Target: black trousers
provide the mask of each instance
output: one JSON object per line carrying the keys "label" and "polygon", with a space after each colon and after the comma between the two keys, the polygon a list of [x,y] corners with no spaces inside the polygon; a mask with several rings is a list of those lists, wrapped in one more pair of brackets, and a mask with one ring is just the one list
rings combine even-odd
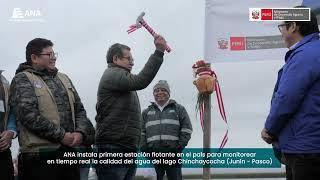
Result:
{"label": "black trousers", "polygon": [[168,180],[182,180],[182,174],[181,165],[170,166],[168,165],[153,165],[155,166],[155,170],[157,175],[157,180],[163,180],[164,175],[166,174]]}
{"label": "black trousers", "polygon": [[153,159],[157,159],[159,163],[160,161],[163,163],[163,160],[171,161],[171,162],[175,161],[177,163],[173,164],[161,164],[154,165],[157,176],[157,180],[163,180],[165,174],[167,175],[167,179],[170,180],[182,180],[182,175],[181,164],[178,164],[178,160],[182,159],[179,157],[177,157],[177,153],[181,153],[183,151],[181,150],[165,148],[152,148],[154,149],[149,149],[148,152],[154,152],[171,153],[175,153],[175,157],[161,158],[155,158]]}
{"label": "black trousers", "polygon": [[316,180],[320,179],[320,154],[284,154],[286,161],[286,179],[289,180]]}
{"label": "black trousers", "polygon": [[38,154],[28,153],[20,153],[18,159],[18,174],[19,180],[79,180],[80,178],[80,170],[79,165],[57,165],[47,164],[47,159],[42,157]]}
{"label": "black trousers", "polygon": [[10,149],[6,149],[8,150],[2,151],[0,153],[0,179],[3,180],[14,180],[14,171],[13,166],[11,153]]}

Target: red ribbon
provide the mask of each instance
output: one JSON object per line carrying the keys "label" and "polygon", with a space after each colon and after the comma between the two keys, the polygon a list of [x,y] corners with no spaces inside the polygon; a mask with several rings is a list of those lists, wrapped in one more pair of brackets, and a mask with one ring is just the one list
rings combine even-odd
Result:
{"label": "red ribbon", "polygon": [[[213,76],[213,74],[216,78],[216,80],[213,85],[215,90],[216,90],[216,96],[219,108],[220,114],[222,118],[222,119],[226,124],[228,126],[228,124],[225,110],[223,100],[221,91],[219,83],[217,76],[215,72],[211,70],[210,70],[199,73],[198,75],[208,75]],[[202,129],[203,131],[204,129],[204,111],[205,111],[204,107],[204,103],[201,103],[199,109],[200,117],[200,121]],[[225,147],[226,144],[228,140],[228,127],[227,129],[223,138],[220,145],[220,149]],[[198,67],[194,64],[191,68],[195,69]]]}

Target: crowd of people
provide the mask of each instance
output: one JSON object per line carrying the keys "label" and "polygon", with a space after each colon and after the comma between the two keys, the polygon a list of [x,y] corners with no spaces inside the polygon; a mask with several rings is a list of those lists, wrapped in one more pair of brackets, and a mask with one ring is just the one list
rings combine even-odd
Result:
{"label": "crowd of people", "polygon": [[[142,119],[140,103],[136,91],[146,88],[153,80],[161,66],[167,41],[161,36],[157,34],[154,39],[155,51],[149,58],[144,67],[137,75],[131,73],[134,62],[129,47],[123,44],[116,43],[108,49],[106,58],[108,66],[101,78],[97,93],[96,118],[96,129],[87,116],[81,100],[71,80],[66,74],[59,72],[55,65],[58,55],[54,50],[51,40],[40,38],[33,39],[26,45],[26,61],[19,65],[11,84],[1,74],[0,99],[0,151],[1,163],[0,174],[2,180],[13,180],[16,175],[19,180],[53,180],[62,179],[71,180],[88,179],[89,167],[81,167],[77,164],[69,165],[54,165],[47,163],[47,160],[61,158],[62,152],[75,153],[79,148],[84,151],[92,151],[93,145],[98,152],[138,152],[142,140],[144,149],[162,147],[182,150],[191,138],[192,128],[189,117],[184,107],[170,98],[170,89],[168,83],[164,80],[159,81],[154,88],[154,100],[152,112],[158,112],[154,115],[144,114]],[[107,166],[96,163],[95,167],[98,179],[133,179],[136,172],[136,165],[128,166]],[[161,180],[166,171],[170,179],[181,179],[181,166],[172,173],[167,169],[162,169],[158,172],[158,176]],[[12,140],[18,136],[19,148],[18,159],[12,160],[10,148]],[[154,135],[152,127],[158,130]]]}

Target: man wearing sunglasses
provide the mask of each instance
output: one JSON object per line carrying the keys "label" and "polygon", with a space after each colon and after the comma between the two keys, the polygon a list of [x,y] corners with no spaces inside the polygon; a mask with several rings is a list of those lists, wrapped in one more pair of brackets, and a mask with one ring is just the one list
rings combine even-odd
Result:
{"label": "man wearing sunglasses", "polygon": [[[154,78],[162,64],[166,43],[165,39],[159,35],[155,35],[154,42],[156,50],[149,58],[143,69],[137,74],[132,74],[131,72],[134,62],[129,47],[125,45],[117,43],[111,46],[108,50],[106,60],[107,58],[108,67],[102,75],[98,89],[98,101],[96,106],[97,114],[96,118],[97,124],[96,144],[98,147],[98,151],[102,153],[106,152],[111,153],[116,153],[137,152],[140,139],[141,129],[141,109],[139,100],[136,91],[146,88]],[[127,180],[134,179],[136,169],[135,165],[130,166],[122,165],[124,163],[120,163],[120,165],[105,165],[101,164],[97,166],[97,173],[99,180],[109,179],[116,180]],[[118,162],[121,162],[121,157]]]}
{"label": "man wearing sunglasses", "polygon": [[288,180],[316,179],[320,179],[320,86],[320,46],[318,25],[316,16],[311,12],[310,21],[291,21],[282,23],[278,27],[288,50],[285,56],[285,63],[278,73],[278,79],[274,89],[274,93],[272,99],[270,112],[266,120],[264,128],[261,133],[262,139],[268,143],[277,143],[284,157],[286,166],[286,175]]}
{"label": "man wearing sunglasses", "polygon": [[26,47],[26,62],[20,64],[12,81],[11,88],[11,107],[15,107],[17,118],[18,134],[20,149],[19,160],[19,180],[54,180],[58,179],[79,180],[79,165],[55,165],[47,164],[47,158],[54,159],[61,158],[58,153],[65,152],[74,152],[74,147],[85,146],[89,146],[93,143],[95,131],[93,125],[87,117],[85,110],[78,94],[70,79],[65,74],[58,72],[56,66],[57,54],[53,49],[53,43],[48,39],[37,38],[30,41]]}

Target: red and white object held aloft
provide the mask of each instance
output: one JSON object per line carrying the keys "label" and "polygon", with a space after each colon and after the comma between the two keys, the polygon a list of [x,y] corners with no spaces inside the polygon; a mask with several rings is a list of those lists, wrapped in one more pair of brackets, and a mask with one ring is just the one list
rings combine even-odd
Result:
{"label": "red and white object held aloft", "polygon": [[[150,34],[154,37],[156,34],[154,30],[149,26],[143,18],[143,17],[145,14],[143,11],[138,17],[136,21],[136,24],[130,25],[128,31],[127,29],[128,34],[129,34],[142,27],[142,26],[145,27]],[[168,53],[172,50],[171,49],[167,44],[166,50]]]}

